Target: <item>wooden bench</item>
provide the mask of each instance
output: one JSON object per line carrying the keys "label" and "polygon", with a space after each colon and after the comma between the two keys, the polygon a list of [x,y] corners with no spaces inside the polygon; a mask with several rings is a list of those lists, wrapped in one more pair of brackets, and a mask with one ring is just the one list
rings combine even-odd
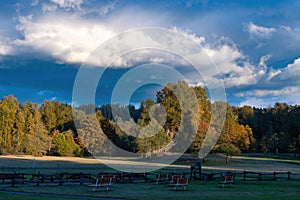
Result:
{"label": "wooden bench", "polygon": [[171,175],[170,179],[169,179],[168,183],[171,184],[175,183],[178,179],[184,178],[184,176],[182,175],[174,174],[176,175]]}
{"label": "wooden bench", "polygon": [[235,178],[234,174],[228,174],[224,176],[224,180],[221,182],[218,183],[223,187],[225,187],[225,185],[228,185],[230,188],[231,184],[235,183],[234,182],[234,176]]}
{"label": "wooden bench", "polygon": [[181,188],[182,186],[183,190],[186,190],[189,183],[189,179],[187,178],[176,178],[174,182],[169,184],[170,187],[173,187],[173,190],[177,190],[180,186]]}
{"label": "wooden bench", "polygon": [[106,176],[108,176],[115,177],[115,181],[116,183],[120,183],[122,178],[122,173],[118,172],[99,172],[97,177]]}
{"label": "wooden bench", "polygon": [[157,174],[155,179],[152,179],[152,182],[156,182],[154,183],[157,184],[171,181],[171,175],[167,174]]}
{"label": "wooden bench", "polygon": [[115,177],[113,176],[108,176],[104,175],[95,179],[93,179],[93,184],[87,186],[92,187],[93,187],[93,191],[95,191],[97,187],[102,187],[106,188],[106,191],[110,190],[110,188],[114,185],[115,181]]}

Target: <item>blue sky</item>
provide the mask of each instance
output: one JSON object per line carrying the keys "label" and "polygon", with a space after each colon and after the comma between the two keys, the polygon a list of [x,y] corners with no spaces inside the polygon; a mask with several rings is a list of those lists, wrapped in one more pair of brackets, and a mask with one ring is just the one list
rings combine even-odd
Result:
{"label": "blue sky", "polygon": [[[134,0],[129,1],[113,0],[102,1],[90,0],[27,0],[19,1],[0,1],[0,97],[13,94],[22,102],[29,100],[40,103],[47,99],[53,99],[68,103],[72,103],[72,91],[77,72],[80,66],[91,52],[95,48],[108,39],[127,30],[143,27],[156,27],[167,28],[185,35],[201,45],[216,64],[220,72],[218,78],[223,80],[225,85],[227,100],[231,105],[249,105],[259,107],[273,106],[275,102],[284,102],[292,104],[300,104],[300,89],[299,85],[300,69],[300,2],[296,0],[279,1],[262,1],[254,0],[244,1],[198,0],[182,1],[176,0],[172,1]],[[119,64],[108,70],[102,78],[98,88],[96,100],[98,104],[109,103],[113,88],[119,78],[135,66],[134,64],[128,65]],[[145,86],[136,91],[131,100],[135,103],[150,97],[155,98],[155,92],[159,87],[155,84]],[[143,52],[139,52],[141,58],[155,60],[159,55],[146,52],[147,56],[143,57]],[[191,84],[205,85],[199,80],[192,80]],[[181,65],[181,72],[188,71],[185,67]]]}

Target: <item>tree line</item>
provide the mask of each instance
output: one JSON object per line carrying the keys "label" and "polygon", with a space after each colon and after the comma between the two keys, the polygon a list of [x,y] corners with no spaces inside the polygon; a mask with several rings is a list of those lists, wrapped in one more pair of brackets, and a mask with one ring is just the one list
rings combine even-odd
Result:
{"label": "tree line", "polygon": [[[22,104],[12,95],[3,98],[0,102],[0,154],[19,154],[42,155],[71,156],[87,156],[91,153],[89,149],[93,148],[103,154],[111,154],[109,150],[104,147],[105,139],[109,139],[116,146],[127,151],[147,155],[163,153],[165,146],[175,143],[174,139],[179,132],[186,133],[196,130],[196,134],[192,141],[187,141],[190,145],[185,151],[194,154],[199,152],[210,125],[212,107],[222,105],[226,107],[226,117],[219,140],[212,150],[216,152],[224,152],[228,154],[244,152],[298,152],[300,144],[299,126],[300,114],[300,107],[279,103],[270,108],[253,108],[248,106],[238,107],[231,106],[225,102],[210,102],[205,89],[199,86],[190,87],[183,81],[167,85],[157,93],[156,100],[149,99],[141,102],[140,108],[136,109],[133,105],[104,105],[100,106],[90,105],[83,105],[73,108],[69,105],[56,101],[44,101],[42,105],[28,101]],[[181,125],[182,111],[178,94],[186,95],[189,90],[193,91],[197,98],[197,109],[184,113],[192,118],[197,113],[199,117],[191,124]],[[155,106],[157,103],[164,108],[165,112],[158,112],[160,108]],[[184,104],[191,105],[196,102],[190,102],[187,97]],[[147,127],[140,132],[133,127]],[[185,133],[179,137],[180,141],[185,141]],[[159,129],[160,119],[166,119]],[[116,115],[126,117],[121,119],[114,119]],[[140,137],[134,134],[141,134],[145,137]]]}
{"label": "tree line", "polygon": [[295,153],[295,156],[300,153],[300,105],[290,105],[283,103],[277,102],[273,107],[263,108],[257,108],[248,106],[238,107],[232,107],[233,112],[238,116],[238,121],[240,124],[247,125],[251,128],[255,137],[256,141],[254,148],[256,152],[262,152],[267,153],[269,152],[278,154],[279,153]]}

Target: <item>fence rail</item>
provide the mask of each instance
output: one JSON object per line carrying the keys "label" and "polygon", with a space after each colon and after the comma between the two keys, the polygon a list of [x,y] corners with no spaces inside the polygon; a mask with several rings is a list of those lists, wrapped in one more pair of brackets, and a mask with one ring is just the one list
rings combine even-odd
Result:
{"label": "fence rail", "polygon": [[[264,173],[260,172],[244,171],[245,172],[235,173],[238,176],[242,176],[242,180],[277,180],[283,179],[292,180],[292,175],[298,175],[288,171],[286,172],[282,172]],[[295,176],[294,178],[296,178]]]}

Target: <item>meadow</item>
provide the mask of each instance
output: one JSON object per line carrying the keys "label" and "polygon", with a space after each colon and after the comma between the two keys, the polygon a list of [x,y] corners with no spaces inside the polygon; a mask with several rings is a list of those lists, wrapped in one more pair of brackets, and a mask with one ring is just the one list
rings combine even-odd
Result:
{"label": "meadow", "polygon": [[[207,157],[203,163],[203,173],[216,173],[216,179],[211,181],[197,180],[192,180],[189,185],[187,191],[173,191],[165,184],[155,185],[151,182],[139,182],[118,184],[114,185],[112,191],[104,191],[101,189],[94,191],[85,184],[81,185],[77,183],[66,183],[61,186],[53,183],[42,184],[38,186],[29,183],[21,184],[17,184],[14,188],[7,184],[0,184],[0,199],[46,200],[51,199],[141,199],[145,200],[150,199],[240,199],[270,199],[274,200],[279,199],[300,199],[300,161],[288,156],[275,157],[271,156],[253,155],[240,155],[231,157],[228,165],[225,164],[224,156],[220,154],[212,154]],[[41,157],[17,156],[0,156],[0,169],[3,172],[15,171],[29,174],[34,172],[49,173],[72,172],[79,172],[90,173],[95,177],[99,171],[115,171],[93,158]],[[217,183],[220,182],[219,173],[225,171],[240,172],[245,171],[261,172],[267,174],[275,171],[278,172],[288,171],[292,172],[292,180],[287,180],[286,175],[278,178],[276,181],[270,179],[262,180],[253,179],[244,181],[242,175],[237,175],[235,182],[231,187],[223,188]],[[191,159],[184,159],[165,168],[150,173],[150,177],[154,177],[157,173],[162,172],[189,173],[190,169]]]}

